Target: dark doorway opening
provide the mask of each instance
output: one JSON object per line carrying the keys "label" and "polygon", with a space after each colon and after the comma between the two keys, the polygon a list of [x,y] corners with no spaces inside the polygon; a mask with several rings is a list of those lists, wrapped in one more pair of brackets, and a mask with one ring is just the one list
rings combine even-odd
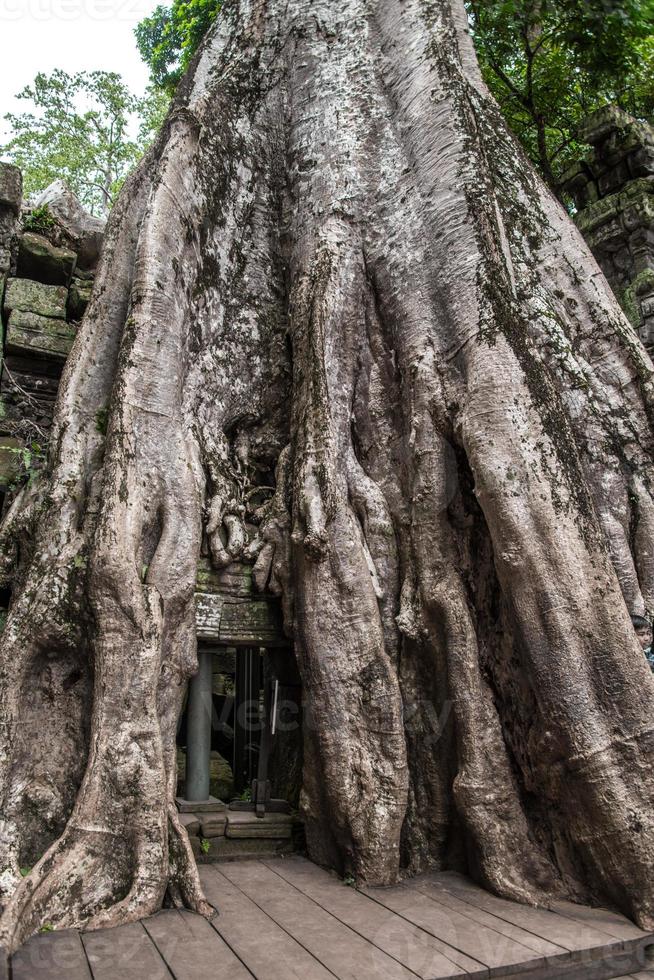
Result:
{"label": "dark doorway opening", "polygon": [[[199,658],[206,658],[207,698],[203,710],[211,710],[210,737],[202,745],[194,735],[193,719],[189,722],[189,712],[195,710],[187,698],[178,733],[178,796],[188,799],[198,796],[192,791],[188,796],[193,764],[208,774],[208,796],[234,806],[267,802],[269,808],[273,800],[284,801],[291,808],[297,807],[301,782],[302,749],[301,738],[301,685],[292,649],[287,647],[271,648],[248,646],[233,646],[199,643]],[[269,785],[261,786],[262,777]]]}

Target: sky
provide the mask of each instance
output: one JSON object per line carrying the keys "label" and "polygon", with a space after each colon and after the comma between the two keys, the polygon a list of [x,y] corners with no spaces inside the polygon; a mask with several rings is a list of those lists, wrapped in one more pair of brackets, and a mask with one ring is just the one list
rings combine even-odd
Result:
{"label": "sky", "polygon": [[41,71],[48,73],[55,68],[62,68],[70,74],[83,70],[97,69],[118,72],[135,94],[143,94],[148,80],[147,69],[139,57],[133,33],[134,27],[160,3],[165,4],[166,0],[0,0],[0,143],[8,137],[8,129],[3,118],[6,112],[25,111],[30,105],[13,97]]}

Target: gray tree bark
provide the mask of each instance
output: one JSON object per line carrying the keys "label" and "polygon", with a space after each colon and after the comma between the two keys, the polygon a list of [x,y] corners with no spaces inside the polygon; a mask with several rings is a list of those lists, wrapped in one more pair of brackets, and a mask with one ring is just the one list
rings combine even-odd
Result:
{"label": "gray tree bark", "polygon": [[[648,929],[654,927],[653,680],[631,629],[629,613],[653,609],[652,365],[572,224],[519,151],[480,79],[460,0],[229,0],[183,82],[159,139],[124,189],[112,214],[96,288],[62,380],[47,473],[16,500],[2,530],[3,568],[15,587],[0,657],[1,732],[0,941],[11,949],[44,924],[95,928],[139,918],[169,901],[209,914],[190,849],[175,813],[175,729],[186,683],[196,667],[193,591],[203,539],[218,567],[236,559],[255,561],[256,583],[280,595],[299,662],[307,705],[302,803],[312,857],[374,884],[429,867],[460,867],[500,894],[534,904],[561,895],[613,903]],[[255,489],[272,483],[276,492],[260,507]],[[106,434],[96,414],[107,408]]]}

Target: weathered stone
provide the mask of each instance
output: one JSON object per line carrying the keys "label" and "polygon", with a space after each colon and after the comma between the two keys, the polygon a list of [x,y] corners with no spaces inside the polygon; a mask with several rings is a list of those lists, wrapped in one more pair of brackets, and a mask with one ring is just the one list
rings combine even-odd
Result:
{"label": "weathered stone", "polygon": [[201,836],[208,839],[217,837],[224,836],[226,826],[227,816],[225,812],[221,813],[201,814]]}
{"label": "weathered stone", "polygon": [[180,813],[179,818],[180,822],[189,836],[198,836],[200,831],[200,819],[196,814],[190,813]]}
{"label": "weathered stone", "polygon": [[9,317],[6,334],[5,347],[7,354],[20,355],[26,359],[32,355],[49,360],[53,360],[63,364],[71,349],[75,336],[75,327],[62,319],[57,319],[18,309],[14,309]]}
{"label": "weathered stone", "polygon": [[12,270],[12,255],[14,248],[16,230],[19,217],[22,189],[22,178],[19,170],[12,165],[0,163],[0,296],[1,296],[5,278]]}
{"label": "weathered stone", "polygon": [[181,797],[176,797],[176,804],[180,813],[188,813],[201,814],[211,812],[223,812],[225,809],[225,803],[210,796],[208,800],[204,801],[189,801]]}
{"label": "weathered stone", "polygon": [[595,146],[599,144],[609,136],[617,129],[625,129],[633,120],[629,115],[617,106],[606,105],[588,116],[579,128],[579,139],[583,142]]}
{"label": "weathered stone", "polygon": [[20,466],[19,457],[16,450],[20,448],[21,444],[17,439],[10,437],[0,437],[0,488],[5,489],[15,482],[19,474]]}
{"label": "weathered stone", "polygon": [[[575,220],[629,319],[647,347],[652,345],[651,304],[642,302],[653,295],[648,278],[654,271],[654,129],[613,107],[606,107],[588,119],[581,129],[581,138],[592,145],[592,152],[566,172],[562,184],[564,191],[573,197],[578,210]],[[594,183],[600,199],[593,203],[589,190]]]}
{"label": "weathered stone", "polygon": [[91,296],[93,285],[92,279],[85,281],[74,277],[69,288],[68,301],[68,317],[72,320],[81,320]]}
{"label": "weathered stone", "polygon": [[22,196],[22,175],[20,169],[11,163],[0,162],[0,205],[10,209],[16,216],[20,211]]}
{"label": "weathered stone", "polygon": [[199,857],[202,855],[201,842],[198,836],[190,835],[189,840],[193,853],[197,859]]}
{"label": "weathered stone", "polygon": [[196,598],[196,625],[198,638],[226,645],[236,644],[258,646],[287,646],[288,640],[284,634],[279,602],[272,597],[263,596],[255,591],[252,579],[252,566],[235,562],[223,569],[215,570],[205,558],[199,562]]}
{"label": "weathered stone", "polygon": [[77,256],[72,250],[58,247],[50,243],[44,236],[31,232],[25,232],[20,239],[18,257],[18,274],[23,277],[47,284],[68,285],[76,263]]}
{"label": "weathered stone", "polygon": [[84,282],[85,283],[90,283],[92,284],[95,278],[95,271],[91,269],[84,269],[78,266],[75,270],[74,277],[75,280]]}
{"label": "weathered stone", "polygon": [[67,289],[63,286],[49,285],[22,278],[9,278],[6,284],[4,300],[4,310],[7,317],[15,310],[35,313],[42,316],[66,320]]}
{"label": "weathered stone", "polygon": [[250,811],[228,811],[227,818],[226,837],[233,839],[291,839],[292,833],[293,817],[287,814],[267,813],[262,817],[257,817],[255,813]]}
{"label": "weathered stone", "polygon": [[55,220],[71,246],[77,253],[79,267],[90,268],[96,264],[101,250],[105,226],[104,220],[95,217],[86,211],[72,191],[60,180],[54,182],[31,202],[33,207],[47,206],[50,213]]}
{"label": "weathered stone", "polygon": [[[287,839],[231,839],[224,837],[209,838],[203,848],[199,840],[196,855],[199,863],[210,863],[216,861],[231,861],[258,858],[275,857],[281,854],[290,854],[293,850],[293,843]],[[193,847],[193,839],[191,841]]]}

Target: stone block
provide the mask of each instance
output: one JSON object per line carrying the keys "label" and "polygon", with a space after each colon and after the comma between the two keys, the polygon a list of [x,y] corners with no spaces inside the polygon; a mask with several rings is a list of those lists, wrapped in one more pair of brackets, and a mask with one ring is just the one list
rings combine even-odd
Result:
{"label": "stone block", "polygon": [[201,828],[201,836],[208,839],[224,836],[225,832],[227,817],[226,812],[215,812],[215,813],[200,814],[201,820],[200,826]]}
{"label": "stone block", "polygon": [[647,318],[654,317],[654,297],[648,297],[641,299],[640,304],[641,314],[643,318]]}
{"label": "stone block", "polygon": [[259,817],[253,812],[228,811],[227,817],[226,836],[231,839],[291,839],[292,833],[293,819],[291,815],[275,813],[266,813],[264,817]]}
{"label": "stone block", "polygon": [[601,176],[598,181],[598,188],[600,196],[604,196],[616,191],[619,191],[630,178],[630,172],[625,162],[620,162],[606,173]]}
{"label": "stone block", "polygon": [[66,316],[67,295],[68,291],[63,285],[49,285],[22,278],[9,278],[6,284],[4,300],[4,306],[5,316],[9,316],[13,310],[36,313],[42,316],[65,320]]}
{"label": "stone block", "polygon": [[21,442],[15,438],[9,437],[0,437],[0,488],[5,489],[16,481],[20,471],[20,462],[18,454],[14,451],[21,447]]}
{"label": "stone block", "polygon": [[180,813],[179,818],[180,822],[189,836],[199,836],[200,830],[200,819],[195,813]]}
{"label": "stone block", "polygon": [[579,140],[596,146],[617,130],[626,129],[634,122],[633,118],[616,106],[608,105],[602,107],[584,120],[579,129]]}
{"label": "stone block", "polygon": [[651,176],[654,172],[654,153],[649,145],[638,148],[635,152],[631,154],[628,160],[629,169],[633,177],[638,178]]}
{"label": "stone block", "polygon": [[31,202],[34,208],[47,206],[49,212],[56,222],[58,229],[66,243],[70,244],[77,253],[79,265],[86,269],[93,267],[97,262],[102,245],[105,226],[104,220],[94,217],[87,212],[72,192],[61,180],[57,180],[42,192]]}
{"label": "stone block", "polygon": [[20,169],[16,166],[10,163],[0,162],[0,205],[10,209],[16,216],[20,210],[22,199],[22,175]]}
{"label": "stone block", "polygon": [[91,296],[93,285],[93,281],[84,281],[74,276],[69,289],[68,300],[68,315],[69,319],[77,321],[81,320]]}
{"label": "stone block", "polygon": [[292,841],[286,840],[262,839],[229,839],[225,837],[210,838],[204,852],[199,845],[198,863],[211,863],[217,861],[233,861],[237,860],[273,858],[283,854],[291,853],[293,849]]}
{"label": "stone block", "polygon": [[68,286],[76,263],[76,253],[71,250],[53,245],[44,236],[31,232],[27,232],[20,238],[18,254],[18,275],[25,278],[48,284]]}
{"label": "stone block", "polygon": [[201,559],[198,568],[196,599],[196,628],[198,638],[223,645],[280,646],[289,645],[283,630],[279,600],[257,593],[252,579],[252,565],[236,562],[218,571],[205,559]]}
{"label": "stone block", "polygon": [[5,342],[5,350],[7,354],[19,356],[27,362],[32,357],[64,363],[71,349],[75,336],[75,327],[62,319],[57,319],[18,309],[14,309],[10,314],[7,326]]}
{"label": "stone block", "polygon": [[220,813],[225,811],[225,804],[221,801],[211,796],[205,801],[190,801],[180,797],[176,797],[176,804],[180,813],[189,813],[202,814],[212,812]]}
{"label": "stone block", "polygon": [[198,858],[202,856],[201,842],[198,836],[189,836],[189,842],[191,846],[194,856]]}

